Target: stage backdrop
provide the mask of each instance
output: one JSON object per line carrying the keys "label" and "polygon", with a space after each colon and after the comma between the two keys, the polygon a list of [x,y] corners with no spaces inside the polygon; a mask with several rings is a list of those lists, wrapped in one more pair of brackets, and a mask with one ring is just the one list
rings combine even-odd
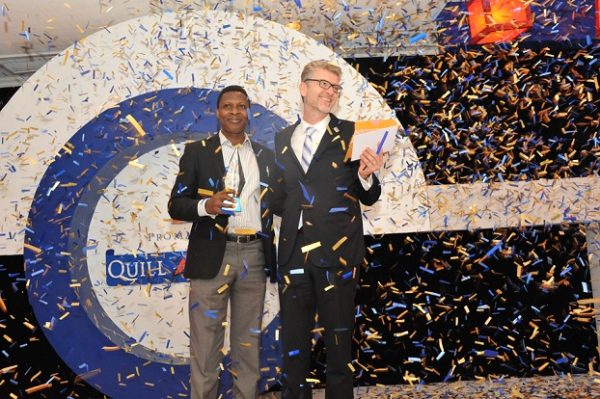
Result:
{"label": "stage backdrop", "polygon": [[[255,18],[221,12],[195,14],[150,16],[125,22],[95,34],[69,48],[42,68],[17,92],[0,114],[4,138],[1,148],[9,171],[3,182],[9,189],[1,206],[2,221],[1,254],[25,254],[30,301],[49,341],[68,365],[112,397],[162,397],[175,391],[185,395],[188,383],[188,351],[187,282],[173,273],[184,258],[189,224],[173,222],[168,215],[166,206],[184,144],[216,131],[215,104],[219,89],[230,84],[243,84],[251,97],[250,128],[255,140],[272,147],[275,132],[298,119],[300,100],[297,89],[301,67],[312,59],[327,59],[342,67],[344,78],[339,117],[351,119],[395,118],[393,110],[357,71],[327,48],[281,25]],[[419,196],[393,196],[394,183],[379,204],[363,211],[368,231],[385,229],[377,223],[397,217],[410,223],[413,229],[427,228],[427,218],[409,216],[405,210],[420,207]],[[386,163],[388,178],[405,187],[422,187],[423,177],[410,142],[399,135],[393,138],[397,147]],[[278,312],[274,285],[269,285],[263,360],[278,358],[273,319]],[[265,388],[274,383],[276,361],[264,374]]]}
{"label": "stage backdrop", "polygon": [[[28,81],[0,114],[3,157],[7,171],[3,183],[7,200],[2,203],[1,254],[25,253],[30,300],[50,342],[71,367],[109,395],[161,397],[174,393],[187,394],[187,291],[185,282],[173,276],[173,270],[183,259],[188,225],[173,223],[166,214],[166,203],[184,141],[201,138],[215,130],[214,106],[217,90],[229,84],[244,84],[252,99],[251,126],[256,140],[272,146],[273,135],[281,127],[296,120],[300,101],[297,95],[298,76],[303,64],[314,58],[327,58],[344,68],[344,91],[338,116],[350,119],[394,118],[394,113],[363,77],[330,50],[282,26],[251,17],[217,12],[156,15],[129,21],[96,34],[64,51]],[[400,133],[382,171],[383,197],[374,207],[364,209],[365,233],[370,234],[471,229],[598,220],[598,177],[520,182],[427,186],[413,147]],[[270,305],[265,320],[265,387],[273,382],[274,364],[267,363],[277,349],[271,321],[278,310]],[[531,201],[541,193],[545,201]],[[452,140],[452,132],[446,132],[446,140]],[[583,194],[586,201],[574,201]]]}

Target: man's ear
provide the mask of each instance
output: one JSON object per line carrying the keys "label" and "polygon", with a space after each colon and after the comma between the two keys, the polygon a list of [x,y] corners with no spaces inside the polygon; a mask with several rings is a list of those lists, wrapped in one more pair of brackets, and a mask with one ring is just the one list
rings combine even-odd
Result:
{"label": "man's ear", "polygon": [[301,97],[302,103],[304,103],[304,99],[306,95],[307,91],[307,85],[305,82],[301,82],[299,85],[299,90]]}
{"label": "man's ear", "polygon": [[307,92],[307,86],[306,82],[300,82],[299,86],[299,90],[302,97],[305,97]]}

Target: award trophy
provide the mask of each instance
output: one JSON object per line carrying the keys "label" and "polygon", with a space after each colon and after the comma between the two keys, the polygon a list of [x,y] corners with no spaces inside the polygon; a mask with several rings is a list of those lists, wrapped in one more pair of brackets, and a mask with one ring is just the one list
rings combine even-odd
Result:
{"label": "award trophy", "polygon": [[224,203],[231,206],[222,207],[223,210],[231,212],[241,212],[241,206],[240,195],[245,182],[245,180],[237,147],[228,164],[224,178],[224,184],[226,188],[232,190],[235,203],[226,202]]}

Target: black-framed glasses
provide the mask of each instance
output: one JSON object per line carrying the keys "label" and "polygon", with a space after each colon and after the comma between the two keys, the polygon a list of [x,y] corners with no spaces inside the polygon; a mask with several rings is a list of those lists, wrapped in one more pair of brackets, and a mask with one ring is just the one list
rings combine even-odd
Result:
{"label": "black-framed glasses", "polygon": [[325,90],[328,90],[329,88],[333,88],[333,90],[336,94],[340,93],[342,89],[341,85],[334,84],[326,80],[322,79],[317,79],[307,78],[303,80],[305,81],[303,82],[311,81],[318,82],[319,87]]}

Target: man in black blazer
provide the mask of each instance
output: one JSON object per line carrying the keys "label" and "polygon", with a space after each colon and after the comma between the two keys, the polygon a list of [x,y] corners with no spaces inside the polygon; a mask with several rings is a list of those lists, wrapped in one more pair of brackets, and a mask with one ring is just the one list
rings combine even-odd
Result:
{"label": "man in black blazer", "polygon": [[[180,162],[180,167],[168,205],[171,218],[192,222],[185,265],[184,274],[190,281],[189,311],[190,327],[191,399],[217,399],[219,370],[223,355],[224,332],[228,301],[231,305],[231,353],[234,382],[233,392],[235,398],[255,398],[257,394],[257,383],[260,376],[259,365],[260,334],[266,279],[265,272],[275,268],[272,221],[269,203],[273,194],[271,182],[277,171],[272,152],[250,140],[245,131],[248,120],[249,100],[246,91],[241,86],[228,86],[218,95],[216,115],[220,126],[219,133],[203,140],[187,144]],[[270,271],[273,280],[276,273]]]}
{"label": "man in black blazer", "polygon": [[276,134],[275,142],[277,162],[282,171],[285,199],[281,208],[282,221],[279,242],[278,271],[281,312],[283,360],[283,398],[311,398],[310,356],[312,331],[315,326],[315,312],[324,338],[327,352],[326,385],[326,398],[351,398],[353,381],[352,372],[351,341],[354,322],[354,299],[360,268],[365,252],[360,204],[372,205],[379,198],[381,191],[378,179],[373,173],[382,167],[382,157],[370,149],[363,152],[359,161],[350,161],[346,156],[354,130],[354,123],[336,118],[330,111],[337,103],[341,89],[341,68],[324,61],[313,61],[306,65],[301,75],[300,92],[303,102],[302,120]]}

